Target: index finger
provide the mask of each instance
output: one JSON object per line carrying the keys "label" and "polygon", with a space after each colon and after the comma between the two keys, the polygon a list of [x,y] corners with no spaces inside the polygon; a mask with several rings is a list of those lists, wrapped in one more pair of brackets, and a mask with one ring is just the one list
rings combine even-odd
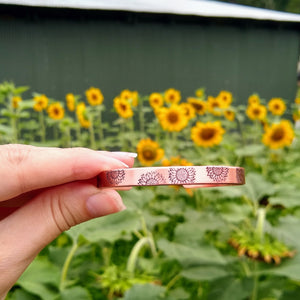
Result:
{"label": "index finger", "polygon": [[115,153],[91,150],[84,148],[51,148],[37,147],[26,145],[2,145],[0,148],[0,177],[2,180],[2,186],[0,190],[0,202],[9,199],[32,190],[53,186],[77,180],[84,180],[92,178],[98,175],[101,171],[119,168],[123,168],[127,165],[132,166],[133,162],[133,158],[123,153]]}

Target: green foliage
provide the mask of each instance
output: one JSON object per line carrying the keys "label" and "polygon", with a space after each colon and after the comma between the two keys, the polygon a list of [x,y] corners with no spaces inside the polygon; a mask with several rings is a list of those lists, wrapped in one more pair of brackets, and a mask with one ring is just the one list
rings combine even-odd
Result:
{"label": "green foliage", "polygon": [[[100,118],[107,109],[104,105],[88,106],[79,118],[75,112],[65,110],[65,116],[59,120],[52,119],[45,111],[39,112],[34,110],[35,101],[30,99],[19,101],[17,107],[12,107],[12,98],[21,95],[26,89],[7,82],[0,85],[1,118],[0,123],[0,143],[16,142],[44,146],[74,147],[79,146],[110,150],[135,151],[139,140],[149,137],[158,142],[169,161],[185,159],[196,165],[242,165],[246,171],[246,185],[187,190],[182,188],[164,187],[133,188],[128,191],[119,191],[128,210],[119,213],[90,221],[71,228],[46,247],[25,272],[8,295],[9,300],[33,300],[120,299],[215,300],[276,299],[281,300],[296,299],[300,297],[299,283],[300,279],[300,202],[299,198],[300,182],[300,152],[299,133],[295,128],[295,138],[291,145],[277,149],[270,149],[261,142],[265,123],[258,121],[249,121],[245,113],[246,106],[230,107],[236,113],[234,121],[210,114],[197,115],[189,125],[179,132],[169,132],[162,129],[148,101],[149,96],[139,96],[139,105],[134,108],[134,116],[128,120],[120,117],[110,123],[103,123]],[[226,132],[221,143],[211,148],[196,146],[190,138],[191,127],[197,122],[212,122],[217,120],[221,122]],[[268,116],[269,125],[280,120],[280,116]],[[78,94],[75,98],[76,106],[82,99]],[[288,109],[285,116],[290,119],[292,111]],[[49,103],[56,103],[55,99],[49,99]],[[91,122],[87,129],[85,121]]]}

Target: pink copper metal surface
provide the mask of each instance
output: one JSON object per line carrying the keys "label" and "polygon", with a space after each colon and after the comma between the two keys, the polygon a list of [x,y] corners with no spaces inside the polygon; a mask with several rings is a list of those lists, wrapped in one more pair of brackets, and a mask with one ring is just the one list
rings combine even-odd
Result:
{"label": "pink copper metal surface", "polygon": [[143,186],[170,185],[181,185],[189,188],[210,187],[230,185],[241,185],[245,183],[245,176],[244,169],[240,167],[220,166],[172,166],[168,167],[157,167],[135,168],[118,169],[101,172],[98,177],[98,187],[120,187]]}

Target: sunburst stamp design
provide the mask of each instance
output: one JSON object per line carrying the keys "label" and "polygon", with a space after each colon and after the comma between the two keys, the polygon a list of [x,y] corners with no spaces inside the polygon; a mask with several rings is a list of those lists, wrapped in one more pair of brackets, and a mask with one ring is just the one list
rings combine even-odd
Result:
{"label": "sunburst stamp design", "polygon": [[125,171],[123,170],[113,170],[106,173],[106,177],[107,181],[111,184],[115,184],[117,185],[121,183],[124,180],[125,176]]}
{"label": "sunburst stamp design", "polygon": [[156,171],[149,171],[151,172],[147,172],[141,175],[138,181],[138,185],[145,186],[154,185],[158,185],[165,184],[166,182],[165,178],[158,172]]}
{"label": "sunburst stamp design", "polygon": [[192,167],[188,167],[190,168],[184,167],[186,168],[170,168],[169,171],[169,180],[174,184],[187,184],[194,183],[195,181],[196,170]]}
{"label": "sunburst stamp design", "polygon": [[218,182],[224,182],[228,176],[229,170],[229,168],[225,167],[206,167],[207,172],[207,176],[210,177],[213,181]]}
{"label": "sunburst stamp design", "polygon": [[236,178],[237,182],[241,184],[245,182],[245,173],[243,168],[237,168],[236,171]]}

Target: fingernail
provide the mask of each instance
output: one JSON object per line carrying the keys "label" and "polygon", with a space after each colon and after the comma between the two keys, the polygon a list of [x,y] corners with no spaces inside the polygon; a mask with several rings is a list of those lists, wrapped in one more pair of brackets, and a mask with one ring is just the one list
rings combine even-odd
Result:
{"label": "fingernail", "polygon": [[122,152],[116,151],[112,153],[114,153],[120,155],[128,156],[134,158],[136,158],[138,154],[133,152]]}
{"label": "fingernail", "polygon": [[121,198],[117,198],[111,199],[111,196],[107,195],[106,195],[105,191],[101,191],[103,192],[93,195],[87,199],[86,206],[91,216],[96,217],[104,216],[107,215],[119,212],[126,209],[126,207],[123,203]]}
{"label": "fingernail", "polygon": [[129,166],[123,162],[121,161],[119,161],[124,167],[129,168]]}

